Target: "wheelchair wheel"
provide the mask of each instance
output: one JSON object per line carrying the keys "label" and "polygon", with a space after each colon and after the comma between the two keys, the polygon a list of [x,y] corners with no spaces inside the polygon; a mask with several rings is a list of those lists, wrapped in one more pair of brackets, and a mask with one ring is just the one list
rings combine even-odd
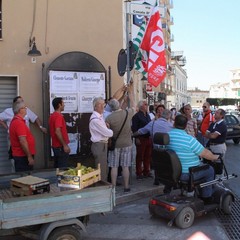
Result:
{"label": "wheelchair wheel", "polygon": [[187,228],[191,226],[193,224],[195,215],[193,209],[190,207],[187,207],[183,208],[176,218],[175,221],[176,226],[182,229]]}
{"label": "wheelchair wheel", "polygon": [[232,197],[231,195],[227,195],[224,199],[222,205],[222,209],[225,214],[231,214],[232,206]]}

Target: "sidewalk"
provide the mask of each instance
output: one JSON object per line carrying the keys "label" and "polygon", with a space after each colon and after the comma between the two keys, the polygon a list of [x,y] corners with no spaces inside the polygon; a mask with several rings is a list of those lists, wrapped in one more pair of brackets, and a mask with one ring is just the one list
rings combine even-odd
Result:
{"label": "sidewalk", "polygon": [[[154,179],[152,178],[145,178],[141,180],[136,180],[136,176],[133,172],[132,174],[129,187],[130,187],[131,191],[126,193],[125,194],[123,189],[124,189],[123,185],[117,186],[116,189],[116,205],[117,205],[137,200],[142,198],[154,196],[154,195],[162,193],[163,189],[163,185],[161,183],[159,186],[153,185]],[[121,179],[119,179],[119,182],[121,182]]]}
{"label": "sidewalk", "polygon": [[[122,204],[140,199],[142,198],[149,197],[159,194],[161,194],[163,191],[164,186],[161,183],[159,186],[153,185],[154,179],[155,178],[145,178],[141,180],[137,180],[136,177],[136,164],[135,160],[136,156],[136,148],[134,144],[133,143],[132,154],[132,165],[130,169],[130,183],[129,188],[130,186],[131,191],[127,193],[124,193],[124,189],[123,185],[119,186],[116,187],[116,205]],[[120,184],[122,181],[121,177],[118,181]],[[152,170],[151,173],[154,177],[154,173]]]}

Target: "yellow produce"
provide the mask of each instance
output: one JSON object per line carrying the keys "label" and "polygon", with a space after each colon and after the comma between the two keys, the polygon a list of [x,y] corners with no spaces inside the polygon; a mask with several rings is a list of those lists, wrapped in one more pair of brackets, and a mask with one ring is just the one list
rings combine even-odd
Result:
{"label": "yellow produce", "polygon": [[69,168],[68,170],[64,171],[64,175],[68,175],[77,176],[78,174],[78,170],[81,170],[82,175],[85,175],[86,174],[94,171],[94,169],[90,167],[87,167],[83,165],[79,165],[78,167],[74,168]]}

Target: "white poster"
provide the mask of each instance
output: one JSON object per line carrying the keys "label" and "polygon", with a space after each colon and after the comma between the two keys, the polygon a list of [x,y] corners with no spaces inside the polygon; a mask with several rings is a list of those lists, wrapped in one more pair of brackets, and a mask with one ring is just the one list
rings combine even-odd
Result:
{"label": "white poster", "polygon": [[105,100],[105,73],[101,72],[76,72],[54,71],[49,71],[50,83],[50,112],[53,112],[52,101],[56,97],[63,97],[64,102],[65,104],[65,108],[64,113],[74,113],[78,112],[83,113],[89,113],[93,111],[92,102],[95,97],[103,97]]}
{"label": "white poster", "polygon": [[82,114],[82,112],[86,113],[90,113],[93,112],[93,99],[97,97],[101,97],[105,99],[105,93],[98,93],[94,92],[96,93],[83,93],[79,95],[79,110]]}
{"label": "white poster", "polygon": [[63,93],[68,92],[77,92],[78,84],[79,83],[78,78],[78,74],[75,72],[56,71],[50,71],[50,92],[59,92]]}
{"label": "white poster", "polygon": [[96,94],[100,93],[100,94],[105,92],[105,74],[103,73],[82,72],[81,72],[79,73],[80,83],[80,92],[83,93],[90,92]]}
{"label": "white poster", "polygon": [[[67,93],[69,94],[64,93],[60,93],[52,92],[50,96],[50,102],[52,103],[52,100],[57,97],[62,97],[65,105],[63,113],[74,113],[79,112],[78,107],[78,94],[76,93]],[[50,113],[54,112],[54,110],[52,105],[51,103],[50,108]]]}

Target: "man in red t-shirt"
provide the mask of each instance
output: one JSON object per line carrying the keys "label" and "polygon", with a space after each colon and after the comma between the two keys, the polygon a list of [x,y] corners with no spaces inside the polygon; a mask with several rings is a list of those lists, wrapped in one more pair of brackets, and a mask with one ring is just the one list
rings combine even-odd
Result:
{"label": "man in red t-shirt", "polygon": [[15,170],[16,172],[27,171],[33,170],[35,150],[35,142],[34,138],[26,124],[24,118],[27,112],[27,108],[24,102],[20,101],[21,102],[17,102],[13,103],[13,108],[14,116],[11,122],[9,129],[9,133],[12,150],[13,160],[14,158]]}
{"label": "man in red t-shirt", "polygon": [[64,109],[64,103],[62,97],[58,97],[53,99],[52,104],[55,111],[50,115],[49,122],[50,133],[52,141],[52,148],[54,155],[54,167],[56,168],[60,168],[67,167],[68,165],[68,160],[70,151],[70,147],[68,146],[69,142],[65,119],[61,113]]}

